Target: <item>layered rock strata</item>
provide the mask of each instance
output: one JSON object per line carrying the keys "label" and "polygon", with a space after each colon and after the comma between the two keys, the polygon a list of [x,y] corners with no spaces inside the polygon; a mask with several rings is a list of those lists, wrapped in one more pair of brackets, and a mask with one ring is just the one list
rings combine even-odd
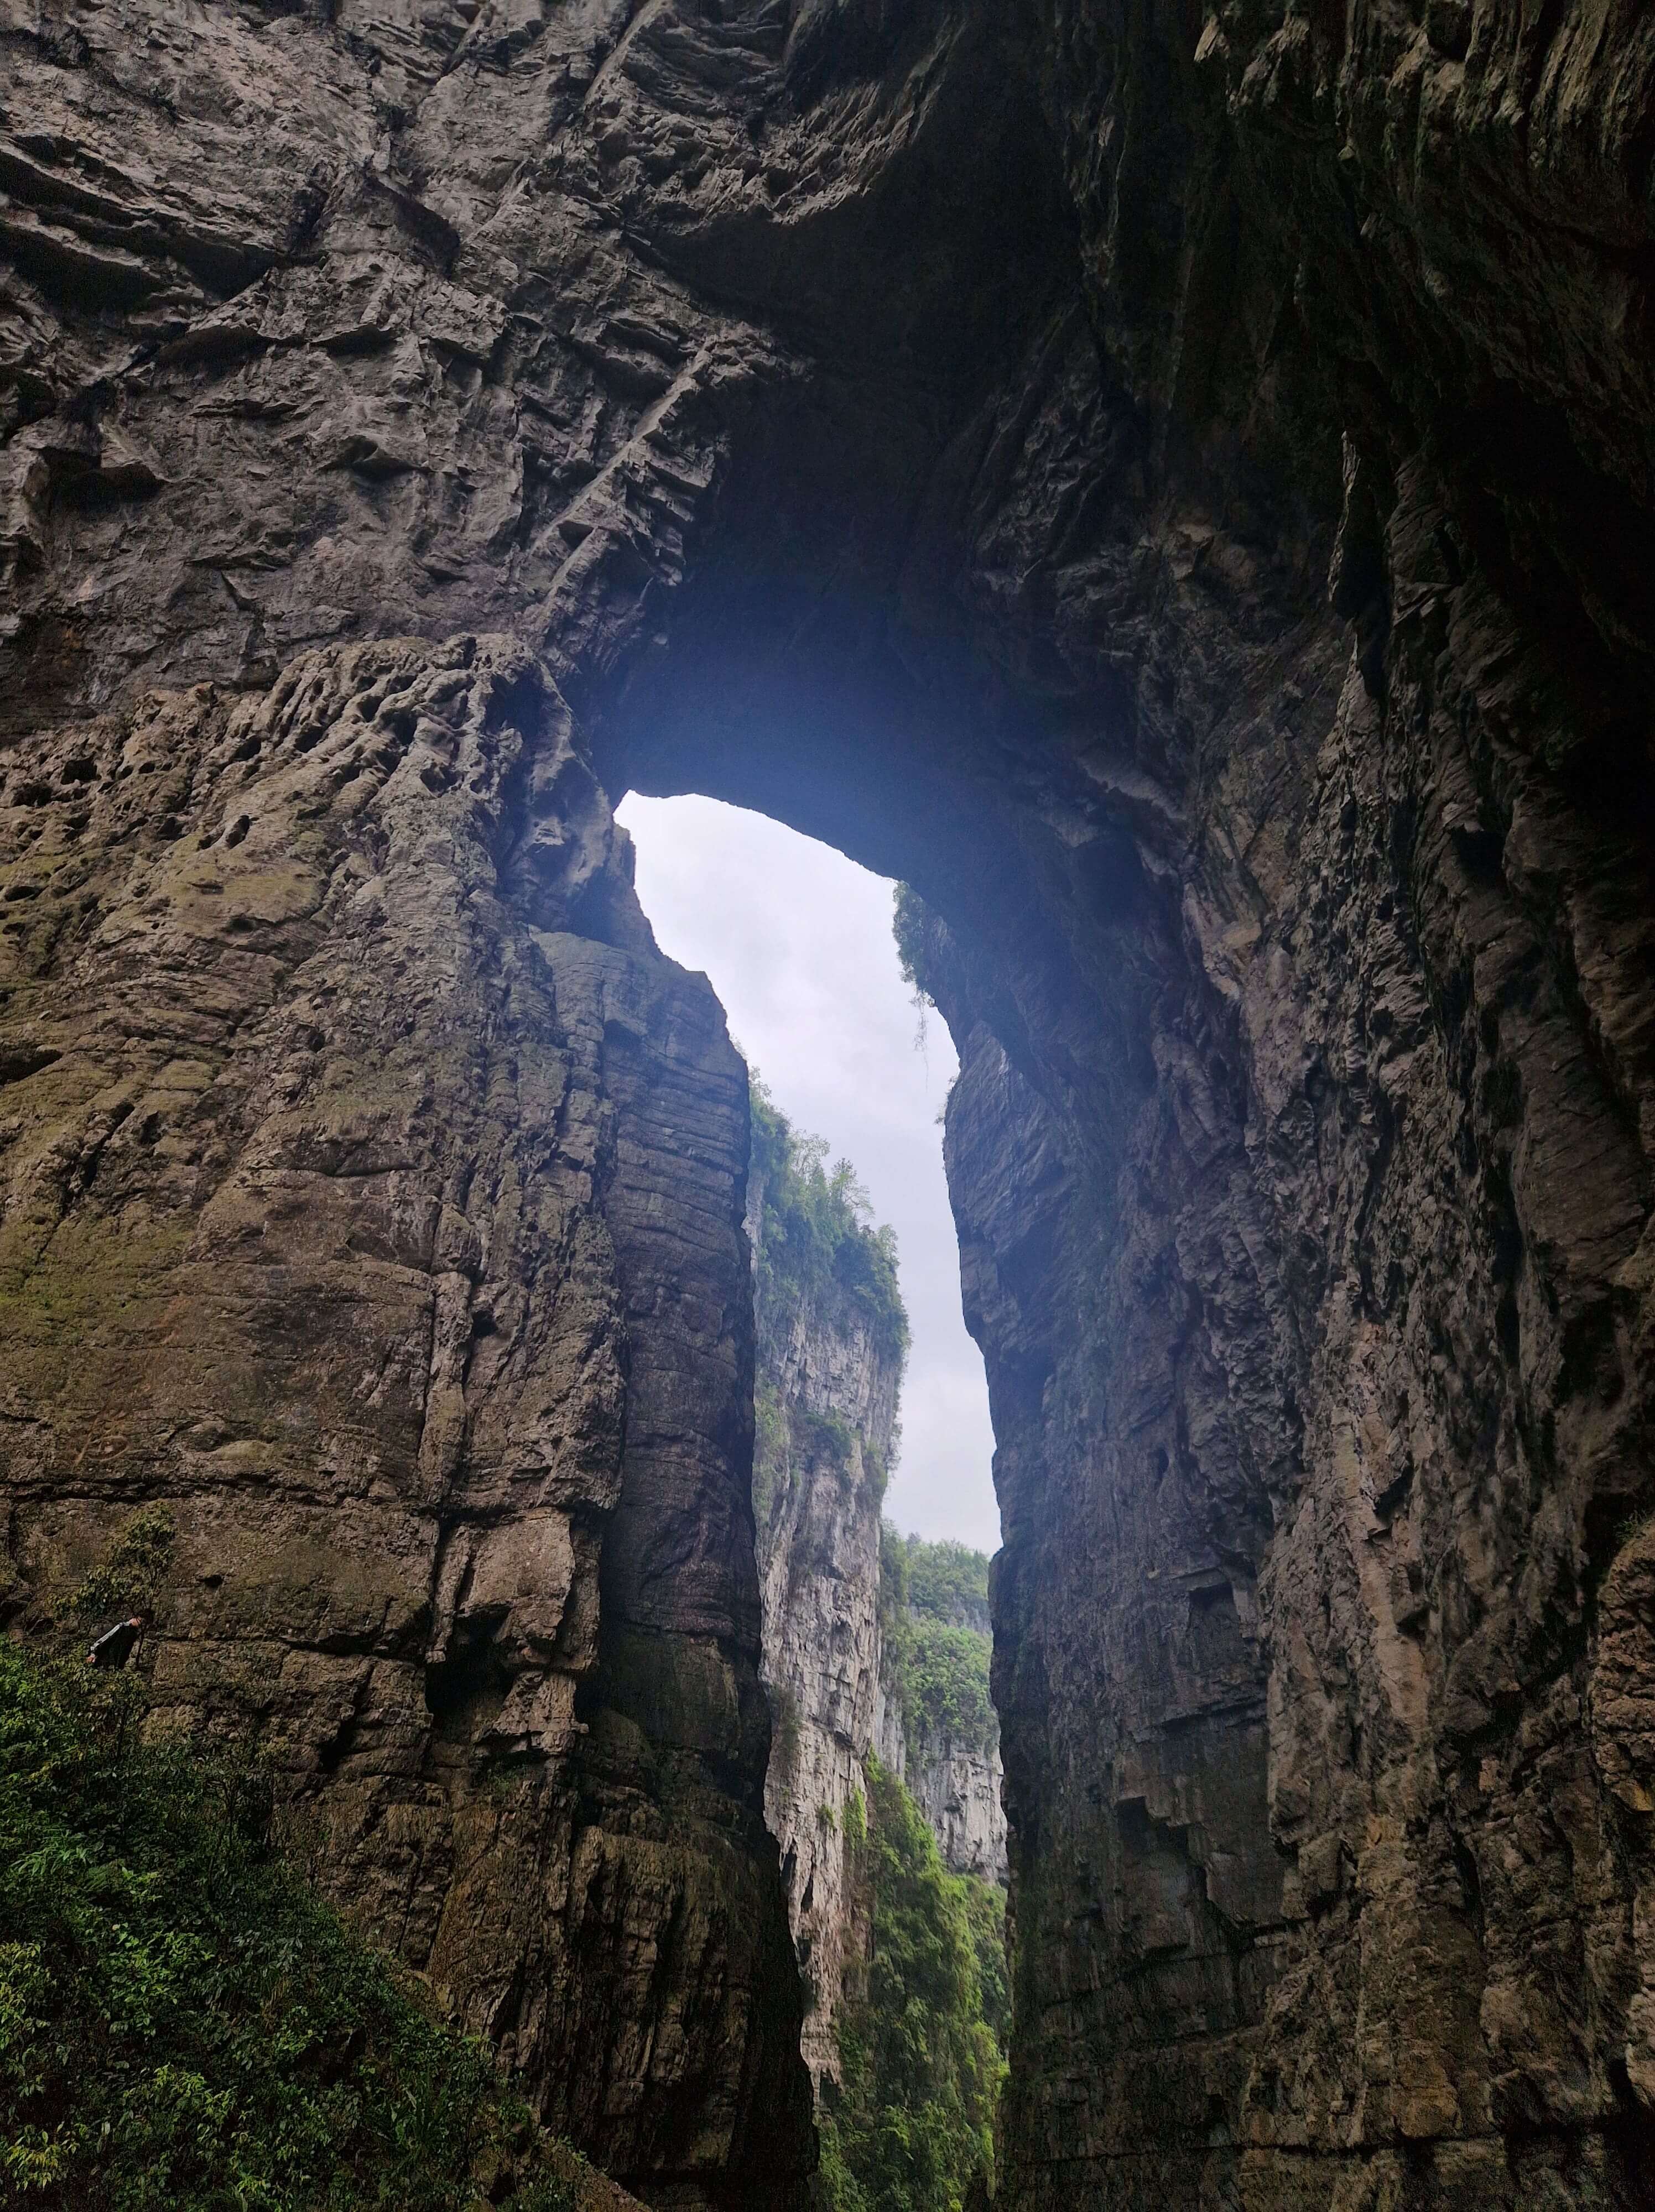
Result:
{"label": "layered rock strata", "polygon": [[[772,1747],[765,1788],[765,1815],[781,1848],[783,1881],[804,1993],[803,2053],[817,2087],[840,2070],[835,2026],[847,1961],[861,1942],[852,1859],[857,1823],[866,1826],[867,1759],[873,1745],[879,1675],[879,1508],[897,1424],[902,1359],[837,1283],[804,1294],[761,1275],[758,1299],[758,1439],[754,1465],[754,1497],[764,1626],[764,1679],[772,1704]],[[763,1237],[764,1184],[754,1178],[748,1220],[756,1250]]]}
{"label": "layered rock strata", "polygon": [[905,1782],[937,1838],[944,1863],[952,1874],[968,1875],[1003,1887],[1008,1881],[1007,1826],[1002,1801],[1002,1771],[997,1740],[987,1748],[946,1734],[922,1736],[914,1759],[907,1764]]}
{"label": "layered rock strata", "polygon": [[[998,1725],[990,1709],[970,1726],[946,1714],[931,1717],[917,1697],[902,1659],[908,1639],[936,1624],[963,1632],[977,1644],[985,1676],[992,1634],[987,1599],[960,1598],[940,1612],[922,1613],[887,1584],[883,1592],[879,1676],[875,1704],[873,1748],[882,1765],[905,1784],[931,1826],[947,1870],[1005,1885],[1008,1879],[1007,1837]],[[986,1573],[988,1561],[974,1554],[978,1573]],[[910,1538],[907,1547],[911,1557],[916,1540]]]}
{"label": "layered rock strata", "polygon": [[275,1763],[287,1821],[327,1889],[502,2047],[551,2121],[657,2204],[790,2202],[811,2150],[785,1921],[760,1801],[766,1747],[748,1499],[751,1340],[741,1212],[746,1081],[709,989],[660,957],[631,895],[630,859],[543,667],[511,640],[471,637],[319,649],[262,693],[161,692],[13,749],[0,825],[3,898],[5,1209],[0,1239],[9,1617],[38,1632],[142,1508],[170,1515],[173,1551],[148,1646],[152,1727],[257,1732]]}
{"label": "layered rock strata", "polygon": [[[1007,1542],[994,1592],[1019,1979],[1002,2187],[1016,2205],[1636,2203],[1655,2148],[1650,1675],[1652,1000],[1650,198],[1655,23],[1629,0],[1532,8],[1508,0],[1238,0],[1213,10],[1098,0],[758,1],[204,10],[53,3],[4,15],[5,677],[0,700],[21,891],[6,929],[54,994],[76,958],[137,1039],[189,1061],[214,966],[106,968],[83,948],[127,844],[86,844],[85,798],[155,691],[255,714],[296,653],[396,636],[508,632],[545,659],[609,788],[696,789],[766,807],[916,885],[941,920],[931,972],[964,1060],[947,1132],[970,1310],[989,1364]],[[87,1432],[161,1375],[140,1329],[133,1370],[34,1356],[8,1408],[20,1451],[45,1437],[100,1511],[146,1483]],[[94,1239],[101,1088],[46,1165],[42,1218],[76,1301],[122,1279]],[[629,2126],[689,2132],[745,2077],[733,2055],[691,2087],[641,2088]],[[190,854],[167,775],[215,747],[169,730],[130,848]],[[295,1308],[241,1292],[236,1358],[279,1358]],[[7,1070],[51,1085],[38,1000],[5,1006]],[[523,1727],[556,1724],[555,1667],[534,1656]],[[394,1884],[401,1830],[385,1823],[361,1879]],[[627,1543],[622,1595],[672,1544]],[[718,1766],[721,1806],[752,1800],[742,1760]],[[362,1023],[395,1018],[364,953]],[[185,1261],[137,1255],[133,1297]]]}

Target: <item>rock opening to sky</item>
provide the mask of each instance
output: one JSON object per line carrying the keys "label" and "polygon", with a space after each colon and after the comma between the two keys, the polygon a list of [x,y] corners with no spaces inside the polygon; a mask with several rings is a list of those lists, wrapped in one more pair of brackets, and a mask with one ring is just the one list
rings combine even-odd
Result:
{"label": "rock opening to sky", "polygon": [[637,890],[664,952],[709,976],[727,1011],[731,1033],[794,1127],[825,1138],[832,1158],[849,1158],[869,1194],[876,1219],[895,1226],[913,1341],[903,1397],[901,1452],[885,1509],[902,1528],[995,1551],[1000,1534],[990,1471],[993,1441],[982,1360],[961,1320],[958,1249],[942,1165],[940,1116],[958,1065],[945,1025],[933,1014],[919,1042],[920,1021],[899,969],[891,926],[893,886],[832,849],[768,819],[699,796],[657,800],[631,793],[618,810],[637,847]]}

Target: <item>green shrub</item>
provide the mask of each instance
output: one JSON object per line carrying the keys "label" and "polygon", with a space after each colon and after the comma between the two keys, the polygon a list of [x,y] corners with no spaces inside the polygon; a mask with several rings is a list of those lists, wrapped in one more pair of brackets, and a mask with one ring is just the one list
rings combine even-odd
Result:
{"label": "green shrub", "polygon": [[986,1615],[989,1563],[985,1556],[956,1542],[928,1543],[916,1536],[902,1537],[888,1522],[881,1527],[880,1623],[885,1678],[902,1711],[910,1754],[928,1735],[986,1753],[997,1740],[997,1721],[990,1695],[991,1639],[971,1623]]}
{"label": "green shrub", "polygon": [[853,1786],[846,1802],[844,1814],[843,1830],[847,1842],[858,1850],[866,1844],[868,1834],[866,1801],[860,1788]]}
{"label": "green shrub", "polygon": [[801,1720],[797,1698],[785,1684],[768,1687],[772,1718],[772,1766],[778,1775],[791,1776],[796,1765],[801,1741]]}
{"label": "green shrub", "polygon": [[954,1626],[970,1625],[986,1617],[989,1602],[989,1560],[984,1554],[955,1540],[928,1541],[913,1535],[905,1540],[908,1565],[907,1601],[915,1612]]}
{"label": "green shrub", "polygon": [[791,1434],[785,1404],[775,1387],[760,1380],[755,1389],[755,1430],[753,1501],[756,1524],[763,1530],[777,1501],[781,1482],[788,1469],[790,1455]]}
{"label": "green shrub", "polygon": [[271,1792],[255,1765],[189,1742],[143,1743],[141,1679],[35,1658],[0,1644],[0,2203],[55,2212],[457,2212],[479,2201],[478,2175],[516,2212],[572,2212],[581,2198],[572,2154],[542,2134],[482,2045],[432,2016],[418,1984],[356,1937],[287,1868],[271,1842]]}
{"label": "green shrub", "polygon": [[863,1457],[865,1478],[876,1509],[882,1504],[888,1486],[891,1468],[890,1459],[875,1445],[870,1442],[864,1444]]}
{"label": "green shrub", "polygon": [[997,1722],[990,1695],[990,1644],[980,1632],[917,1616],[911,1619],[903,1658],[903,1698],[905,1724],[912,1744],[928,1735],[986,1752],[996,1740]]}
{"label": "green shrub", "polygon": [[919,1541],[916,1539],[904,1540],[891,1522],[882,1519],[880,1531],[880,1569],[879,1604],[883,1620],[905,1613],[909,1600],[910,1544]]}
{"label": "green shrub", "polygon": [[1008,2047],[1010,2029],[1010,1993],[1006,1954],[1007,1894],[997,1882],[963,1876],[964,1907],[977,1967],[979,1990],[983,2018],[1002,2052]]}
{"label": "green shrub", "polygon": [[855,1461],[855,1433],[843,1418],[835,1414],[819,1414],[800,1408],[794,1413],[792,1425],[794,1442],[808,1460],[825,1462],[842,1475],[849,1473]]}
{"label": "green shrub", "polygon": [[161,1504],[138,1510],[96,1567],[84,1578],[71,1601],[76,1614],[94,1622],[113,1614],[152,1611],[170,1565],[175,1540],[175,1526],[169,1508]]}
{"label": "green shrub", "polygon": [[899,973],[911,989],[917,1011],[937,1006],[938,973],[945,934],[944,927],[910,885],[900,882],[894,887],[892,930],[898,957]]}

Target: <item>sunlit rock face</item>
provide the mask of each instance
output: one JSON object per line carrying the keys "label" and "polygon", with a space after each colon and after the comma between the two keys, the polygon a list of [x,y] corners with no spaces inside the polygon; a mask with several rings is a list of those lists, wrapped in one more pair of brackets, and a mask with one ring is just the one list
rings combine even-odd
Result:
{"label": "sunlit rock face", "polygon": [[[78,1540],[161,1487],[178,1499],[181,1567],[155,1662],[190,1711],[264,1701],[360,1825],[339,1879],[504,2033],[544,2043],[582,2141],[652,2192],[788,2203],[809,2148],[776,2072],[797,1995],[740,1942],[787,1942],[758,1819],[757,1607],[746,1506],[739,1079],[706,994],[636,948],[624,896],[565,906],[562,867],[608,833],[592,787],[707,791],[768,808],[916,885],[940,919],[930,965],[965,1065],[946,1132],[970,1314],[989,1361],[1007,1540],[994,1590],[1018,1975],[1003,2188],[1017,2206],[1635,2203],[1655,2152],[1649,1550],[1655,1010],[1651,979],[1649,134],[1655,25],[1646,11],[1416,0],[1143,9],[1105,0],[778,5],[184,10],[122,2],[4,15],[4,988],[7,1296],[26,1300],[6,1373],[13,1612],[26,1621]],[[431,1875],[440,1820],[510,1822],[439,1750],[534,1761],[519,1878],[463,1833]],[[696,1793],[706,1942],[665,1950],[680,1787]],[[617,1199],[583,1196],[603,1146],[563,1095],[612,1104]],[[524,1301],[473,1335],[484,1264]],[[530,773],[483,757],[514,729]],[[304,996],[318,938],[334,1000]]]}
{"label": "sunlit rock face", "polygon": [[[934,1832],[946,1869],[1006,1886],[1008,1877],[1007,1835],[998,1729],[992,1723],[981,1733],[905,1711],[901,1661],[889,1633],[882,1641],[874,1715],[874,1750],[881,1763],[905,1784]],[[985,1651],[992,1632],[989,1607],[971,1597],[956,1601],[947,1625],[982,1638]],[[887,1590],[886,1614],[899,1600]]]}
{"label": "sunlit rock face", "polygon": [[[901,1361],[837,1284],[807,1293],[760,1279],[758,1300],[758,1430],[753,1489],[764,1622],[762,1666],[774,1723],[765,1795],[766,1817],[781,1848],[783,1880],[804,1994],[803,2052],[815,2085],[841,2072],[835,2029],[847,1959],[859,1957],[867,1940],[866,1898],[859,1894],[855,1859],[858,1827],[866,1836],[867,1759],[873,1747],[879,1666],[880,1507],[897,1420]],[[755,1177],[747,1218],[755,1241],[761,1233],[763,1189]]]}

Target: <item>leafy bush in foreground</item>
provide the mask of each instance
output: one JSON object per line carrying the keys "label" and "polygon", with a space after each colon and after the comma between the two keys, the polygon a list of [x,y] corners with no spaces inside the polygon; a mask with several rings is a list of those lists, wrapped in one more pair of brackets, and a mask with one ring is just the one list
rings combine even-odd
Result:
{"label": "leafy bush in foreground", "polygon": [[33,1658],[0,1644],[0,2204],[79,2212],[435,2212],[505,2203],[519,2212],[575,2212],[585,2192],[574,2154],[538,2131],[483,2046],[430,2016],[412,1981],[356,1936],[285,1867],[269,1844],[270,1792],[253,1767],[181,1744],[144,1745],[137,1735],[143,1690],[137,1678]]}

